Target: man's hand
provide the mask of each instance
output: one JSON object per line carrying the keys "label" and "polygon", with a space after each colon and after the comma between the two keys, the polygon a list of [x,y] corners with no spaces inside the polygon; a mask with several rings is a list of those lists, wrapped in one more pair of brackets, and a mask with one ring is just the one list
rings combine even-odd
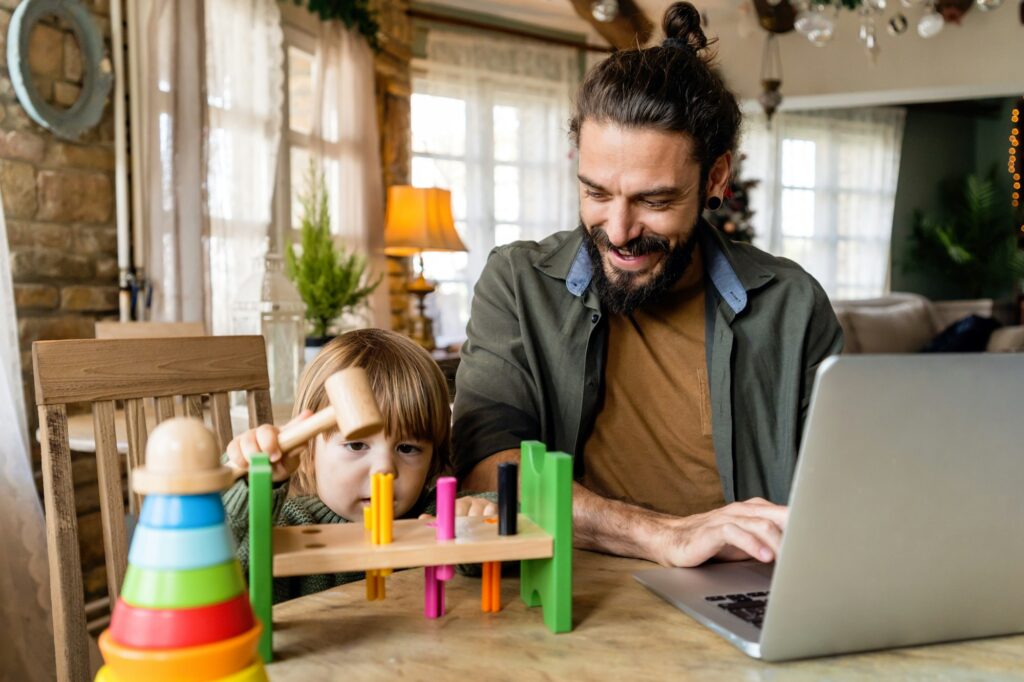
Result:
{"label": "man's hand", "polygon": [[[739,560],[752,558],[765,562],[775,561],[788,517],[788,508],[757,498],[733,503],[719,509],[686,517],[678,517],[649,510],[624,502],[605,498],[574,482],[573,496],[574,545],[579,548],[599,551],[616,555],[641,558],[668,566],[690,567],[699,565],[713,558],[725,560]],[[492,490],[496,489],[497,465],[503,461],[518,461],[519,450],[505,450],[480,461],[467,478],[466,488],[474,490]]]}
{"label": "man's hand", "polygon": [[[455,504],[455,513],[457,517],[474,516],[493,516],[497,514],[497,508],[495,504],[489,500],[482,497],[466,496],[465,497],[457,498]],[[422,520],[435,518],[429,514],[421,514],[418,518]]]}
{"label": "man's hand", "polygon": [[736,503],[705,513],[684,517],[678,517],[653,511],[620,501],[607,499],[589,490],[578,483],[574,483],[574,544],[578,547],[624,556],[641,558],[668,566],[690,567],[699,565],[713,558],[732,560],[751,558],[766,562],[773,561],[776,557],[788,516],[788,509],[758,498]]}
{"label": "man's hand", "polygon": [[732,503],[722,508],[684,518],[670,518],[653,538],[654,560],[666,566],[690,567],[699,565],[712,558],[727,560],[739,560],[751,558],[764,562],[774,561],[777,556],[788,517],[788,507],[773,504],[758,497],[746,501]]}
{"label": "man's hand", "polygon": [[[281,452],[278,440],[279,429],[272,425],[264,424],[243,433],[233,439],[227,447],[227,465],[244,471],[248,469],[251,458],[254,454],[263,453],[268,455],[271,465],[272,481],[277,482],[288,480],[297,468],[300,461],[299,455],[287,457]],[[293,424],[312,415],[311,410],[304,410],[298,416],[289,422],[286,426]]]}
{"label": "man's hand", "polygon": [[456,499],[456,505],[455,509],[457,517],[468,516],[493,516],[497,514],[497,508],[496,504],[487,499],[482,497],[467,496]]}

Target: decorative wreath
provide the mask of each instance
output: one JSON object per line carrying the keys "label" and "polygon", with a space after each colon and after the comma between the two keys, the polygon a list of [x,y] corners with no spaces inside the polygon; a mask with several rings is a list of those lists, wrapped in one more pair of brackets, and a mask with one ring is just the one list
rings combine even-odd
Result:
{"label": "decorative wreath", "polygon": [[[15,10],[10,21],[7,39],[7,60],[13,87],[19,101],[32,119],[61,138],[74,141],[99,122],[113,83],[113,76],[110,61],[106,58],[103,38],[90,13],[76,0],[24,0]],[[70,25],[82,53],[84,77],[80,96],[70,108],[64,109],[53,106],[42,97],[34,81],[29,64],[29,42],[33,29],[40,20],[55,15]]]}
{"label": "decorative wreath", "polygon": [[379,50],[378,34],[380,27],[374,12],[370,10],[369,0],[294,0],[295,5],[306,6],[310,12],[316,14],[324,21],[336,19],[340,21],[349,29],[354,29],[366,39],[369,44],[375,51]]}

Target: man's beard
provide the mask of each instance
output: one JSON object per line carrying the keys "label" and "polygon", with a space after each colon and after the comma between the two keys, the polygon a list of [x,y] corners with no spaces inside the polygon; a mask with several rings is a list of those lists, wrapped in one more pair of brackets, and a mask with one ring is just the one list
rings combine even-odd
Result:
{"label": "man's beard", "polygon": [[668,240],[661,236],[646,234],[632,240],[620,249],[636,256],[652,253],[666,253],[658,273],[644,283],[638,281],[650,272],[631,272],[612,267],[615,276],[611,278],[606,274],[602,249],[605,253],[612,245],[605,231],[599,227],[584,231],[586,236],[585,243],[591,259],[593,281],[600,300],[609,312],[620,315],[630,315],[643,304],[670,290],[692,263],[693,251],[697,244],[699,218],[686,241],[671,249]]}

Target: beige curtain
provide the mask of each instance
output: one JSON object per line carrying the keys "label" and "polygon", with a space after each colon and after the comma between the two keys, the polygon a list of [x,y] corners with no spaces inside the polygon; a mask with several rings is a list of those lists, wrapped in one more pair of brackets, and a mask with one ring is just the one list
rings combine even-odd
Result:
{"label": "beige curtain", "polygon": [[[332,228],[341,244],[370,256],[373,276],[385,272],[386,264],[383,253],[383,189],[374,88],[373,54],[364,38],[346,29],[339,21],[319,22],[315,60],[313,143],[313,152],[324,170],[331,202]],[[381,283],[370,302],[370,313],[361,323],[386,328],[390,323],[386,283]]]}
{"label": "beige curtain", "polygon": [[0,210],[0,548],[0,669],[0,682],[32,682],[52,679],[55,668],[53,652],[45,529],[41,505],[37,496],[31,468],[21,376],[18,338],[5,221]]}
{"label": "beige curtain", "polygon": [[136,264],[142,263],[154,290],[149,318],[168,321],[204,321],[210,333],[230,334],[232,308],[238,287],[263,253],[271,220],[275,163],[281,129],[283,58],[279,8],[274,0],[139,0],[128,19],[134,23],[135,91],[141,92],[140,106],[132,121],[133,138],[141,141],[132,169],[137,177],[146,179],[134,185],[136,205]]}

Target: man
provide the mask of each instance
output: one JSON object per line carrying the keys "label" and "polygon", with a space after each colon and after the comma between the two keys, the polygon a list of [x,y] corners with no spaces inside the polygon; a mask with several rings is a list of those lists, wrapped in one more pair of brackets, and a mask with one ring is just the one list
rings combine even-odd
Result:
{"label": "man", "polygon": [[536,439],[575,456],[574,517],[576,546],[691,567],[712,558],[774,560],[786,522],[786,507],[799,439],[816,368],[825,357],[840,352],[843,337],[826,296],[816,281],[793,263],[726,240],[701,218],[702,209],[719,207],[728,184],[740,118],[737,102],[701,54],[707,43],[691,4],[675,3],[665,15],[666,42],[657,47],[616,53],[590,71],[579,91],[570,130],[579,151],[580,227],[536,243],[522,242],[495,249],[477,285],[458,374],[453,435],[458,473],[468,489],[494,490],[497,463],[517,460],[520,440]]}

